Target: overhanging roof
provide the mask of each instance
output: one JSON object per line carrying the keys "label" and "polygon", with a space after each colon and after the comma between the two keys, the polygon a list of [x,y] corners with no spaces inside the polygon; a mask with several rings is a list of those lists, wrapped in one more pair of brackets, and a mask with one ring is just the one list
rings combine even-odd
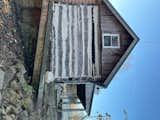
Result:
{"label": "overhanging roof", "polygon": [[95,87],[95,84],[89,83],[90,84],[86,83],[88,84],[83,84],[76,86],[79,88],[78,91],[78,96],[80,100],[81,101],[83,106],[84,106],[85,109],[87,114],[90,115],[92,106],[93,99]]}
{"label": "overhanging roof", "polygon": [[[91,114],[91,109],[92,109],[92,102],[93,102],[94,92],[95,91],[95,85],[94,84],[86,84],[86,89],[88,89],[88,90],[86,90],[86,96],[88,96],[89,94],[90,98],[88,99],[88,101],[86,101],[86,110],[89,116]],[[87,99],[86,99],[87,100]]]}
{"label": "overhanging roof", "polygon": [[103,85],[105,86],[103,87],[107,87],[109,83],[110,83],[114,76],[120,68],[121,66],[127,58],[130,53],[135,46],[139,39],[138,37],[134,32],[125,21],[120,15],[117,11],[108,0],[103,0],[105,4],[109,9],[112,13],[117,19],[126,30],[132,37],[133,39],[132,43],[130,45],[126,51],[120,59],[119,61],[113,69],[105,81]]}

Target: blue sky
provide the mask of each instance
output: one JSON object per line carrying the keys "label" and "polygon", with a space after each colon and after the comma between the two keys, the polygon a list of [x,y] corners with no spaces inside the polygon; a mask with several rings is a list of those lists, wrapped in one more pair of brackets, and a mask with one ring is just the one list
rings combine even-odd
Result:
{"label": "blue sky", "polygon": [[129,120],[160,120],[160,12],[160,0],[110,0],[114,7],[118,10],[121,15],[131,27],[137,34],[141,40],[139,42],[126,61],[114,78],[110,84],[107,89],[101,90],[99,95],[95,95],[93,102],[92,115],[94,115],[98,112],[100,113],[104,113],[108,112],[112,116],[112,120],[124,120],[123,109],[127,110]]}

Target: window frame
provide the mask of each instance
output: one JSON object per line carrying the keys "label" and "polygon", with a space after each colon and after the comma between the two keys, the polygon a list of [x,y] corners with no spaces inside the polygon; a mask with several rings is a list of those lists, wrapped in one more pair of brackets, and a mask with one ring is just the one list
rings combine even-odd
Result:
{"label": "window frame", "polygon": [[[103,48],[120,48],[120,35],[118,34],[104,33],[102,35],[103,44]],[[106,36],[110,36],[111,37],[110,42],[111,42],[111,46],[105,46],[104,43],[104,37]],[[118,45],[117,46],[113,46],[112,43],[112,37],[118,37]]]}

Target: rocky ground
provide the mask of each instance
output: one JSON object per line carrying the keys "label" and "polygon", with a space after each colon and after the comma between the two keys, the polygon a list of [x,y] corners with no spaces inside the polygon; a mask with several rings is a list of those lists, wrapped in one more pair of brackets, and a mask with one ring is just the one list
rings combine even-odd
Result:
{"label": "rocky ground", "polygon": [[27,74],[24,63],[23,54],[23,47],[18,30],[17,26],[16,25],[16,18],[12,8],[11,9],[11,5],[10,1],[5,3],[5,8],[0,5],[0,120],[37,120],[39,119],[37,113],[38,112],[34,112],[33,106],[33,90],[31,86],[27,84],[30,80],[30,77],[27,76]]}
{"label": "rocky ground", "polygon": [[0,120],[30,120],[33,112],[33,104],[32,100],[33,96],[33,90],[31,86],[26,82],[25,76],[25,72],[26,72],[24,67],[23,64],[18,63],[16,64],[8,67],[4,70],[0,69],[1,79],[0,83],[1,87],[0,86],[1,91],[0,100]]}

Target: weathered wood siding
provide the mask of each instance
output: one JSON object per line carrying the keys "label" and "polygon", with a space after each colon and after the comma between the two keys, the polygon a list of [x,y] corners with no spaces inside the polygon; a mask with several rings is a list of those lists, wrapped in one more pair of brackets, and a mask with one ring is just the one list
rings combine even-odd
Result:
{"label": "weathered wood siding", "polygon": [[[120,23],[107,7],[103,2],[100,7],[100,16],[101,22],[100,20],[101,26],[101,30],[102,34],[104,33],[108,33],[119,34],[120,36],[120,49],[110,48],[103,48],[102,46],[102,81],[106,80],[106,79],[111,72],[114,66],[117,64],[121,57],[124,53],[132,41],[132,37],[129,34],[123,27]],[[102,45],[102,39],[101,41],[101,47]]]}
{"label": "weathered wood siding", "polygon": [[76,4],[97,4],[99,0],[53,0],[56,2],[63,3]]}
{"label": "weathered wood siding", "polygon": [[[36,8],[41,8],[42,4],[42,0],[15,0],[15,2],[25,8],[33,8],[38,7]],[[5,0],[5,1],[6,1],[7,0]]]}
{"label": "weathered wood siding", "polygon": [[[99,77],[99,69],[100,71],[99,64],[99,46],[97,46],[98,42],[98,6],[92,5],[76,5],[58,4],[54,4],[53,7],[53,18],[52,22],[53,28],[52,26],[51,46],[52,50],[51,51],[51,65],[50,67],[53,72],[55,79],[59,80],[64,79],[68,80],[69,78],[76,79],[83,79],[81,80],[93,78],[93,73],[95,77]],[[92,49],[93,45],[95,49],[94,51],[95,51],[94,55],[95,63],[92,62],[93,56]]]}
{"label": "weathered wood siding", "polygon": [[49,0],[43,0],[41,12],[40,22],[39,26],[39,30],[37,42],[36,54],[35,56],[34,67],[33,72],[32,83],[35,87],[36,89],[39,82],[39,80],[41,69],[42,61],[44,48],[45,38],[46,27],[48,14],[48,6]]}

